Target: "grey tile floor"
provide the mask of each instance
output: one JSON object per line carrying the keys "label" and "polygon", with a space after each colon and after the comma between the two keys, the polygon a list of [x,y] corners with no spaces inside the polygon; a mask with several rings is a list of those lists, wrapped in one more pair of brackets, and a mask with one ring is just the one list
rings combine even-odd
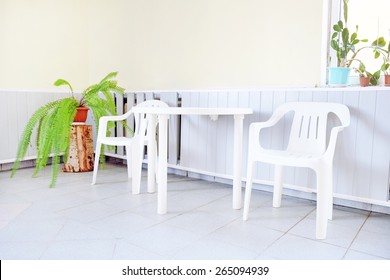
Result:
{"label": "grey tile floor", "polygon": [[172,175],[168,176],[168,214],[157,215],[157,194],[148,194],[145,190],[146,178],[143,174],[141,195],[132,195],[124,166],[108,164],[106,169],[98,172],[98,185],[90,186],[92,173],[67,174],[62,172],[55,188],[48,188],[50,169],[44,171],[36,178],[31,177],[32,169],[21,169],[12,180],[8,171],[0,172],[0,259],[23,259],[66,260],[99,259],[146,260],[196,259],[219,260],[227,259],[308,260],[377,260],[390,259],[390,215],[334,206],[334,220],[328,222],[328,235],[326,240],[315,240],[315,202],[284,196],[281,208],[272,208],[272,194],[255,190],[252,195],[251,211],[247,222],[242,221],[242,210],[233,210],[231,206],[231,186],[227,185]]}

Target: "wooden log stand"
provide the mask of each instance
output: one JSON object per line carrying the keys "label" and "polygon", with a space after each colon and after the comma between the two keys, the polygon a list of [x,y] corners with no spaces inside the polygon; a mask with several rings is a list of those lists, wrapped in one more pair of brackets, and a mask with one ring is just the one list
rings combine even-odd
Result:
{"label": "wooden log stand", "polygon": [[83,172],[92,171],[94,167],[94,154],[92,132],[92,125],[78,124],[73,124],[71,129],[70,144],[69,154],[67,159],[64,165],[62,170],[65,172]]}

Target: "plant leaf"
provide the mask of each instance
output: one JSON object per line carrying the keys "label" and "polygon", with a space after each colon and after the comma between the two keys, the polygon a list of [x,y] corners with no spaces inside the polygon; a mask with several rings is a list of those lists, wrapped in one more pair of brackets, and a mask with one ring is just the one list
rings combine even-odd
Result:
{"label": "plant leaf", "polygon": [[373,41],[371,45],[371,46],[376,47],[384,47],[386,45],[386,41],[385,41],[384,37],[379,37],[379,38]]}
{"label": "plant leaf", "polygon": [[343,0],[343,5],[344,17],[344,21],[347,22],[348,22],[348,0]]}
{"label": "plant leaf", "polygon": [[344,28],[342,32],[342,37],[343,45],[346,46],[348,45],[349,33],[349,32],[348,28]]}
{"label": "plant leaf", "polygon": [[339,47],[336,41],[334,40],[331,41],[331,46],[334,50],[338,51],[339,49]]}
{"label": "plant leaf", "polygon": [[343,31],[342,30],[342,26],[341,28],[338,24],[334,24],[336,25],[333,25],[333,30],[339,32]]}
{"label": "plant leaf", "polygon": [[58,86],[67,85],[70,89],[73,94],[73,89],[69,82],[63,79],[59,79],[55,81],[54,84],[56,86]]}

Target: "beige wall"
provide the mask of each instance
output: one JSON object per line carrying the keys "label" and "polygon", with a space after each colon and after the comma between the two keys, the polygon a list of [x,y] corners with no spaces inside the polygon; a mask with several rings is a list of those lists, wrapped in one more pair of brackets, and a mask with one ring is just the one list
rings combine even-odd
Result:
{"label": "beige wall", "polygon": [[87,14],[87,0],[0,0],[0,88],[35,89],[43,89],[52,87],[53,82],[60,77],[69,80],[76,88],[84,85],[88,77],[87,52],[88,54],[87,25],[88,21]]}
{"label": "beige wall", "polygon": [[[47,88],[56,77],[64,77],[78,85],[97,81],[110,71],[119,71],[119,81],[129,90],[221,88],[242,88],[281,85],[313,85],[319,82],[320,75],[321,23],[322,1],[304,0],[298,1],[282,0],[278,1],[260,0],[78,0],[71,1],[60,0],[0,0],[0,25],[5,22],[7,26],[0,27],[1,40],[7,39],[5,47],[0,47],[0,87],[30,87]],[[35,36],[39,39],[37,43],[32,43]],[[58,29],[65,35],[55,34]]]}

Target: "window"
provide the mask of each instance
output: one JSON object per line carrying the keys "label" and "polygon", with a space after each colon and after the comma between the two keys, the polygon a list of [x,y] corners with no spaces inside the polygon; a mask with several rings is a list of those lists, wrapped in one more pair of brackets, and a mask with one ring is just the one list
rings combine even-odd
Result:
{"label": "window", "polygon": [[[358,30],[359,37],[368,39],[368,43],[370,44],[377,38],[384,37],[387,44],[390,39],[389,28],[390,30],[390,18],[388,15],[390,8],[390,0],[372,0],[368,1],[356,0],[349,0],[349,13],[348,26],[352,28],[357,25],[359,26],[359,32]],[[372,49],[366,49],[359,52],[358,58],[364,61],[366,67],[369,72],[374,72],[380,69],[382,62],[382,58],[374,59]]]}
{"label": "window", "polygon": [[[379,37],[384,37],[388,45],[390,38],[390,18],[388,15],[390,8],[390,0],[372,0],[368,1],[362,0],[349,0],[348,5],[348,27],[351,32],[355,31],[355,26],[358,25],[358,38],[363,39],[368,39],[368,43],[361,43],[356,46],[359,47],[370,45],[373,41]],[[326,66],[328,63],[329,56],[332,56],[331,66],[335,66],[336,62],[334,58],[333,50],[329,46],[329,39],[333,30],[333,26],[338,20],[343,18],[342,13],[343,0],[324,0],[324,15],[323,38],[326,45],[323,45],[322,58],[323,62],[322,75],[322,84],[326,85]],[[367,48],[360,51],[356,57],[364,62],[366,69],[370,72],[374,72],[380,69],[382,62],[382,58],[374,59],[373,49]],[[357,83],[357,78],[358,74],[351,70],[352,79],[349,80],[353,84]],[[358,62],[355,62],[351,65],[358,67]]]}

